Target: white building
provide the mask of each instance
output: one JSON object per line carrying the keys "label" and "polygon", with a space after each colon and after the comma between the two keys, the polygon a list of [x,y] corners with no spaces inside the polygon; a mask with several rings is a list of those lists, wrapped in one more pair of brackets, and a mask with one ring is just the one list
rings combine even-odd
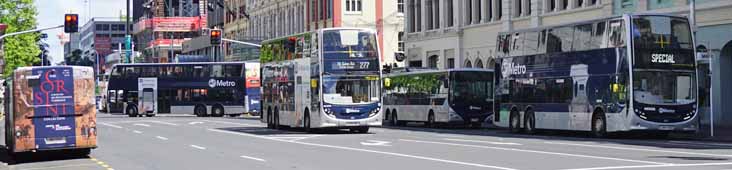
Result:
{"label": "white building", "polygon": [[247,0],[246,9],[249,16],[248,29],[246,36],[251,37],[264,37],[264,39],[269,39],[301,32],[317,30],[321,28],[338,27],[354,27],[371,28],[377,30],[379,35],[378,39],[381,46],[381,51],[383,55],[382,62],[388,64],[395,63],[394,57],[394,53],[398,51],[400,45],[399,36],[404,28],[404,15],[398,9],[398,3],[403,0]]}

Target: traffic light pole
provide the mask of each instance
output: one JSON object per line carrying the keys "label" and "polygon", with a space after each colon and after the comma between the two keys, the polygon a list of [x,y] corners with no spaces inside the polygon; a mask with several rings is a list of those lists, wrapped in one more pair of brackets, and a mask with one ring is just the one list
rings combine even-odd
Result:
{"label": "traffic light pole", "polygon": [[47,28],[36,29],[32,30],[23,31],[11,33],[0,36],[0,40],[4,39],[4,38],[16,35],[28,33],[37,32],[53,29],[61,28],[65,26],[64,25],[60,25],[60,26],[51,27]]}
{"label": "traffic light pole", "polygon": [[261,47],[261,44],[258,44],[246,42],[229,39],[223,38],[221,40],[234,43],[248,45],[257,47]]}

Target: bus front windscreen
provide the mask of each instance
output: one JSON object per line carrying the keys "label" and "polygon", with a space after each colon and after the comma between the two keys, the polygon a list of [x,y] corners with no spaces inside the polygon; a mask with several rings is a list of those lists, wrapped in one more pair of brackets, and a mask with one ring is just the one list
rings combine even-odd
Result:
{"label": "bus front windscreen", "polygon": [[695,102],[696,93],[696,88],[694,72],[679,72],[657,71],[636,71],[633,76],[635,81],[633,82],[634,97],[636,101],[647,104],[687,104]]}
{"label": "bus front windscreen", "polygon": [[324,102],[332,104],[340,104],[344,105],[353,104],[368,104],[380,101],[380,81],[378,76],[364,76],[360,77],[342,76],[325,76],[323,79],[323,94]]}

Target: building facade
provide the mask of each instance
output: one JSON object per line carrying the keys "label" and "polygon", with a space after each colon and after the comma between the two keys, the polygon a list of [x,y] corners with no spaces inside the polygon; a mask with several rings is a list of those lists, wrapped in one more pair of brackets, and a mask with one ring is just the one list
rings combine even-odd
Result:
{"label": "building facade", "polygon": [[404,30],[404,14],[398,8],[400,0],[246,0],[245,5],[249,20],[247,30],[244,35],[250,37],[259,37],[263,39],[269,39],[307,31],[312,31],[323,28],[338,27],[351,27],[370,28],[378,31],[378,40],[381,45],[382,63],[387,64],[395,63],[394,53],[400,51],[399,38],[400,33]]}
{"label": "building facade", "polygon": [[[225,38],[260,44],[263,39],[262,37],[257,37],[248,35],[247,32],[249,29],[250,16],[247,10],[247,0],[225,0],[225,15],[223,31]],[[259,47],[227,42],[222,42],[224,47],[224,61],[244,61],[257,60],[259,57]]]}
{"label": "building facade", "polygon": [[[81,27],[78,33],[71,33],[70,40],[65,46],[65,52],[68,44],[68,56],[76,49],[80,49],[82,52],[82,57],[90,57],[90,59],[96,63],[95,67],[99,67],[99,71],[104,72],[109,66],[105,64],[105,56],[113,53],[120,48],[120,45],[124,46],[124,40],[126,29],[131,27],[125,25],[125,21],[119,18],[92,18]],[[97,60],[97,54],[99,57]]]}
{"label": "building facade", "polygon": [[220,0],[213,0],[210,2],[207,0],[148,0],[144,1],[133,1],[134,11],[142,11],[139,15],[135,12],[133,16],[135,23],[133,32],[134,36],[133,41],[135,45],[135,51],[141,51],[144,62],[165,62],[174,61],[176,55],[181,54],[183,42],[191,39],[200,36],[204,28],[208,28],[208,17],[209,9],[221,4],[215,2]]}
{"label": "building facade", "polygon": [[[406,65],[413,67],[428,67],[442,69],[463,67],[494,68],[495,46],[498,32],[554,25],[621,15],[625,13],[663,13],[686,16],[690,13],[688,0],[405,0],[406,28],[405,43]],[[698,48],[705,52],[698,56],[699,70],[699,98],[701,113],[702,134],[711,135],[711,123],[718,136],[732,136],[732,105],[724,105],[732,101],[732,90],[720,88],[732,86],[732,62],[732,15],[728,15],[732,7],[732,0],[696,0],[696,37]]]}

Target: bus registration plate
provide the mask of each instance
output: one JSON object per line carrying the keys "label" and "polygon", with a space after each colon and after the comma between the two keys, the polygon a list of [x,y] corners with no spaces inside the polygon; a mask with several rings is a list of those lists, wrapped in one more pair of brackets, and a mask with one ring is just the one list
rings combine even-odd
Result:
{"label": "bus registration plate", "polygon": [[477,118],[473,118],[472,117],[471,122],[477,122],[480,120]]}
{"label": "bus registration plate", "polygon": [[672,130],[675,128],[672,126],[659,126],[659,130]]}

